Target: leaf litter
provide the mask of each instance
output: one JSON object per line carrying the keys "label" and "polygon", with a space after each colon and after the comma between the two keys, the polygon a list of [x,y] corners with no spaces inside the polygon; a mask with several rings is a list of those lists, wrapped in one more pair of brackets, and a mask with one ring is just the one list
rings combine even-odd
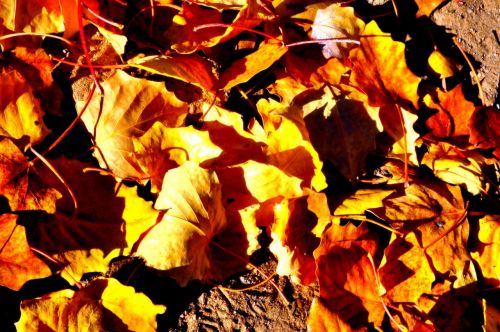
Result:
{"label": "leaf litter", "polygon": [[6,322],[22,331],[133,330],[226,330],[397,331],[496,330],[499,309],[494,297],[500,283],[497,261],[500,171],[498,161],[498,108],[486,102],[474,69],[460,45],[428,19],[444,1],[416,1],[414,9],[400,2],[274,1],[112,1],[43,1],[38,5],[17,6],[8,2],[0,7],[1,84],[0,113],[0,289]]}

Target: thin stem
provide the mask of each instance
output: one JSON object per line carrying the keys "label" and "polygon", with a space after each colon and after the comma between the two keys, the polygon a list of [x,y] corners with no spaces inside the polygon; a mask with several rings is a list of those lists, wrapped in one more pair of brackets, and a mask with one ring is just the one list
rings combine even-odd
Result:
{"label": "thin stem", "polygon": [[64,266],[64,264],[60,262],[53,258],[49,255],[40,250],[30,246],[30,250],[44,257],[56,265],[60,267],[60,271],[61,275],[64,272],[68,275],[71,280],[73,280],[78,289],[82,289],[83,288],[82,284],[78,281],[68,272]]}
{"label": "thin stem", "polygon": [[394,233],[399,236],[403,236],[404,234],[403,233],[398,231],[379,222],[372,219],[368,218],[363,215],[359,214],[347,214],[343,215],[335,215],[331,217],[350,219],[367,222],[373,224],[389,231],[390,232]]}
{"label": "thin stem", "polygon": [[28,36],[38,36],[60,40],[71,46],[74,46],[73,42],[69,41],[69,40],[59,36],[50,34],[31,32],[17,32],[19,33],[15,33],[4,35],[0,37],[0,41],[17,37]]}
{"label": "thin stem", "polygon": [[403,138],[404,160],[404,186],[407,188],[409,185],[409,166],[408,168],[409,163],[408,148],[407,136],[407,132],[406,128],[404,124],[404,121],[402,113],[400,106],[396,104],[396,107],[400,122],[402,130],[403,130]]}
{"label": "thin stem", "polygon": [[[68,61],[57,57],[51,56],[50,55],[51,60],[56,61],[60,63],[72,66],[77,67],[89,68],[89,66],[85,64],[80,64]],[[130,65],[126,64],[117,64],[115,65],[94,65],[92,66],[96,69],[122,69],[130,67]]]}
{"label": "thin stem", "polygon": [[478,87],[480,98],[483,106],[487,105],[486,104],[486,101],[482,87],[478,76],[469,58],[463,49],[458,42],[457,37],[452,37],[453,41],[465,59],[472,72],[474,79],[475,80]]}
{"label": "thin stem", "polygon": [[263,32],[257,31],[257,30],[245,27],[228,24],[218,23],[211,23],[209,24],[205,24],[197,26],[193,28],[193,31],[196,32],[203,29],[214,28],[232,28],[238,30],[246,31],[254,33],[265,37],[271,40],[279,41],[284,47],[283,41],[278,38]]}
{"label": "thin stem", "polygon": [[241,292],[250,290],[255,289],[268,282],[276,275],[274,274],[273,274],[269,276],[269,277],[262,281],[254,285],[243,288],[236,289],[228,288],[220,285],[217,287],[226,291],[233,292]]}
{"label": "thin stem", "polygon": [[66,189],[70,195],[72,199],[74,209],[73,213],[73,217],[77,214],[78,208],[78,204],[76,198],[76,197],[68,184],[64,179],[58,172],[50,163],[50,162],[46,159],[40,154],[31,146],[29,147],[32,153],[50,169],[55,176],[56,176]]}

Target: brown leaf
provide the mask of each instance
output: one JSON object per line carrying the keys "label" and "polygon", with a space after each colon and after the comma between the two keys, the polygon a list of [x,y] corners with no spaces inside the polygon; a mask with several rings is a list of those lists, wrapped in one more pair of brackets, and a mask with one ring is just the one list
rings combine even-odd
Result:
{"label": "brown leaf", "polygon": [[410,103],[413,107],[418,108],[418,98],[417,89],[421,79],[411,72],[406,64],[405,55],[405,44],[391,39],[390,35],[383,33],[374,20],[367,25],[360,38],[361,42],[361,46],[350,51],[349,59],[352,63],[352,70],[351,81],[353,85],[368,96],[370,105],[379,106],[403,102],[404,103]]}
{"label": "brown leaf", "polygon": [[[99,148],[95,155],[103,168],[109,168],[117,178],[125,178],[143,179],[146,175],[138,163],[133,151],[132,138],[141,136],[157,121],[161,121],[165,126],[176,127],[182,123],[187,111],[187,104],[177,99],[173,93],[166,90],[163,83],[150,81],[133,77],[120,70],[118,70],[102,84],[105,93],[101,110],[101,98],[97,93],[93,95],[91,102],[83,115],[82,120],[90,133],[95,133],[94,141]],[[79,111],[83,108],[86,100],[78,100],[76,104]]]}
{"label": "brown leaf", "polygon": [[58,191],[46,185],[37,174],[37,171],[14,143],[9,138],[0,138],[0,194],[6,198],[11,211],[38,210],[46,211],[48,213],[55,213],[56,201],[62,196]]}
{"label": "brown leaf", "polygon": [[29,280],[50,276],[51,272],[47,265],[32,252],[26,238],[25,227],[16,223],[18,216],[11,214],[2,214],[0,217],[0,285],[10,288],[17,291]]}
{"label": "brown leaf", "polygon": [[470,135],[469,142],[478,148],[485,149],[494,149],[493,153],[496,158],[500,159],[500,111],[492,106],[490,107],[486,107],[476,108],[468,123],[470,130]]}

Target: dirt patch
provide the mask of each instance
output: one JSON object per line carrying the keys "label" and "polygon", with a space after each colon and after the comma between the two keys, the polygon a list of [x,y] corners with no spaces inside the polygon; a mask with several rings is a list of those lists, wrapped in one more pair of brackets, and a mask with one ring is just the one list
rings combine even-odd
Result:
{"label": "dirt patch", "polygon": [[500,18],[500,8],[497,0],[454,0],[448,2],[443,6],[434,12],[431,18],[437,25],[444,26],[451,33],[456,34],[461,47],[475,60],[478,67],[477,73],[481,83],[488,104],[496,104],[496,108],[500,108],[500,102],[498,93],[500,62],[500,40],[499,36]]}

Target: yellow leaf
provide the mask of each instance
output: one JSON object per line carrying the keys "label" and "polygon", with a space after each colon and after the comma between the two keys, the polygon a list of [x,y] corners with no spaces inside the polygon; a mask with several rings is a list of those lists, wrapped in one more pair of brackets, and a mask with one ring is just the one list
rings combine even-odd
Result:
{"label": "yellow leaf", "polygon": [[12,70],[8,71],[2,70],[0,73],[0,91],[3,91],[0,95],[0,135],[7,136],[15,139],[19,139],[24,136],[29,136],[30,143],[34,145],[42,141],[49,132],[43,121],[44,113],[40,106],[39,102],[33,95],[32,90],[27,81],[16,71]]}
{"label": "yellow leaf", "polygon": [[444,78],[451,77],[461,69],[460,66],[451,59],[444,56],[440,51],[434,50],[429,57],[428,61],[430,68],[440,75],[440,78]]}
{"label": "yellow leaf", "polygon": [[21,303],[21,317],[17,325],[19,331],[66,331],[70,332],[89,331],[156,331],[157,325],[155,317],[165,311],[165,305],[155,305],[146,295],[136,292],[133,287],[123,285],[115,279],[106,279],[101,278],[93,280],[88,286],[78,291],[63,290],[49,294],[41,298],[26,300]]}
{"label": "yellow leaf", "polygon": [[[88,107],[83,115],[82,120],[90,133],[95,133],[95,143],[99,148],[95,155],[104,169],[108,167],[116,177],[141,179],[145,176],[144,172],[140,167],[133,153],[133,145],[132,138],[142,136],[157,120],[170,127],[175,127],[181,125],[187,111],[187,104],[179,100],[173,93],[166,90],[163,82],[156,82],[135,78],[119,70],[102,83],[104,91],[103,103],[101,108],[101,97],[98,93],[94,94]],[[76,101],[76,108],[80,112],[86,102],[83,98]]]}
{"label": "yellow leaf", "polygon": [[136,254],[143,257],[146,261],[146,265],[161,270],[165,270],[183,286],[192,279],[208,280],[213,279],[220,280],[242,269],[246,264],[247,257],[246,252],[248,246],[242,224],[226,218],[225,210],[222,204],[221,186],[215,173],[201,168],[193,162],[189,161],[180,166],[167,172],[164,177],[162,189],[155,204],[155,209],[165,210],[163,219],[151,229],[147,233],[138,243]]}
{"label": "yellow leaf", "polygon": [[481,269],[481,272],[487,284],[495,287],[500,285],[500,264],[498,261],[498,254],[500,251],[500,216],[496,215],[487,215],[479,221],[479,231],[478,238],[479,242],[475,250],[471,253],[473,258],[477,261]]}
{"label": "yellow leaf", "polygon": [[188,127],[170,128],[157,121],[144,135],[138,138],[133,138],[134,149],[136,153],[136,157],[141,167],[146,173],[150,179],[152,184],[152,192],[157,192],[160,190],[165,172],[170,169],[178,166],[189,160],[199,164],[217,157],[224,151],[210,140],[210,132],[197,130],[190,126]]}

